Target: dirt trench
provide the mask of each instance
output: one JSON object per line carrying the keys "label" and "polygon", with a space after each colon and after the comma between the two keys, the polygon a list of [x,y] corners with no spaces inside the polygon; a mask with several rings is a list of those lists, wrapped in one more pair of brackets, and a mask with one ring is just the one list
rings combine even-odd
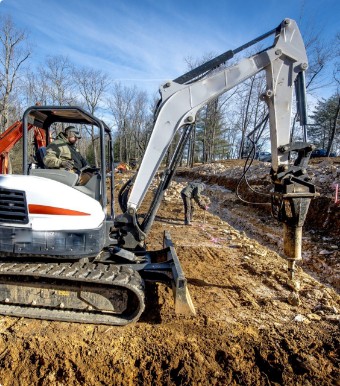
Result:
{"label": "dirt trench", "polygon": [[[160,284],[148,284],[146,288],[147,299],[145,312],[137,323],[124,327],[114,327],[32,320],[23,318],[0,317],[0,385],[9,385],[235,385],[340,385],[339,358],[339,320],[340,298],[332,283],[326,281],[329,276],[302,264],[298,269],[297,276],[301,284],[301,305],[291,306],[287,300],[290,290],[286,283],[286,262],[280,255],[282,238],[279,226],[275,225],[265,211],[254,210],[240,202],[230,193],[224,192],[225,201],[221,202],[211,193],[211,208],[207,214],[196,210],[194,227],[183,226],[183,208],[179,197],[163,202],[146,244],[149,249],[160,249],[164,230],[170,231],[186,276],[197,316],[187,317],[175,315],[171,290]],[[310,237],[307,251],[312,261],[315,248],[324,248]],[[332,256],[315,254],[316,258],[323,257],[323,263]]]}

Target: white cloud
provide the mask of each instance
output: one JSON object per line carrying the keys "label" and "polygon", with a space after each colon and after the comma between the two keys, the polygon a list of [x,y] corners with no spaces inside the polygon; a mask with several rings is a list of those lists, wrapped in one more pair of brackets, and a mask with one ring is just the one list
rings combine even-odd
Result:
{"label": "white cloud", "polygon": [[80,7],[78,0],[63,1],[57,0],[18,0],[3,2],[3,10],[11,15],[18,26],[28,28],[37,47],[32,59],[42,61],[46,55],[67,55],[73,63],[89,66],[108,72],[114,79],[131,84],[135,82],[136,86],[156,89],[165,80],[176,78],[188,70],[183,58],[191,57],[197,59],[208,53],[220,54],[228,50],[239,46],[273,28],[285,17],[294,17],[297,12],[296,0],[287,0],[279,5],[274,0],[262,3],[245,0],[241,9],[231,1],[212,0],[208,2],[165,0],[130,0],[126,2],[117,2],[102,0],[83,0]]}

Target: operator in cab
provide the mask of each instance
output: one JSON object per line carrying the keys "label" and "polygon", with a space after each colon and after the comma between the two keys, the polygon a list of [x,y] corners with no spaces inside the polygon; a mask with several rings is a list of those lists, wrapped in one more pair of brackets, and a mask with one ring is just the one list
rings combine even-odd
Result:
{"label": "operator in cab", "polygon": [[55,169],[62,169],[79,174],[77,185],[85,185],[93,175],[92,173],[84,170],[91,168],[84,157],[80,153],[76,146],[77,141],[81,138],[79,131],[75,126],[68,126],[64,131],[59,133],[56,140],[49,144],[46,149],[46,154],[43,161],[46,168]]}

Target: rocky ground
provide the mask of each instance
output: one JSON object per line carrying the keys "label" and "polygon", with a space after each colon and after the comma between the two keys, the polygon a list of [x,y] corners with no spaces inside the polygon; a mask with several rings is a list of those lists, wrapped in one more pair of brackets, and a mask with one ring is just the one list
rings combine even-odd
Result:
{"label": "rocky ground", "polygon": [[[181,168],[163,202],[147,242],[149,250],[160,248],[164,229],[170,232],[187,278],[191,296],[197,312],[196,316],[179,316],[174,314],[172,290],[160,284],[148,284],[146,309],[139,322],[125,327],[113,327],[31,320],[22,318],[4,317],[0,318],[0,385],[264,385],[340,385],[339,358],[339,328],[340,316],[339,277],[339,205],[334,203],[334,184],[340,180],[340,159],[319,160],[310,165],[310,172],[322,195],[312,203],[303,239],[303,261],[298,265],[297,278],[301,284],[299,305],[291,305],[287,300],[291,291],[287,283],[287,264],[282,255],[282,228],[270,215],[268,197],[253,192],[243,183],[238,186],[238,198],[234,192],[243,167],[239,160],[196,167],[190,171]],[[186,182],[192,179],[207,183],[206,200],[210,202],[208,214],[197,208],[193,227],[183,226],[183,210],[179,192]],[[269,164],[257,163],[252,166],[249,183],[257,193],[267,194],[270,189]],[[253,205],[257,201],[264,205]]]}

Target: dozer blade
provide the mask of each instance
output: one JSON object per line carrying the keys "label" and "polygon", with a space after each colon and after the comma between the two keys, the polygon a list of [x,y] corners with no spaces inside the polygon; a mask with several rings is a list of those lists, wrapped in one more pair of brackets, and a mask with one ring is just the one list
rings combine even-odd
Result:
{"label": "dozer blade", "polygon": [[147,281],[166,283],[170,287],[172,288],[175,306],[175,311],[177,314],[188,315],[197,315],[187,287],[187,280],[182,269],[180,262],[177,255],[172,241],[169,232],[165,231],[164,233],[163,246],[162,250],[147,252],[151,261],[144,265],[143,269],[139,271],[143,279]]}
{"label": "dozer blade", "polygon": [[182,288],[175,287],[174,290],[175,312],[178,314],[187,315],[196,315],[196,311],[193,304],[189,291],[186,285]]}
{"label": "dozer blade", "polygon": [[174,297],[175,307],[175,312],[179,314],[188,315],[196,315],[196,313],[189,291],[187,287],[187,280],[182,269],[181,265],[172,242],[169,232],[165,231],[163,243],[165,248],[168,248],[168,256],[167,260],[172,262],[172,284]]}

